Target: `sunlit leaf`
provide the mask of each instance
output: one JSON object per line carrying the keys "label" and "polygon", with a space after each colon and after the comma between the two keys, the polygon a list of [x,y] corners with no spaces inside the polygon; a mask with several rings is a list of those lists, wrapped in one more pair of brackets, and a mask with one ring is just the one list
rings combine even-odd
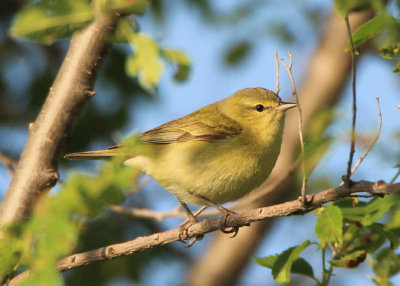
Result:
{"label": "sunlit leaf", "polygon": [[179,81],[177,82],[183,81],[187,79],[190,73],[191,60],[190,59],[186,54],[178,50],[170,49],[164,49],[163,48],[162,53],[166,58],[170,62],[175,65],[175,69],[174,80]]}
{"label": "sunlit leaf", "polygon": [[[357,48],[367,41],[368,40],[372,38],[377,34],[381,32],[387,28],[388,26],[388,22],[395,19],[393,17],[387,14],[382,14],[376,16],[368,21],[364,23],[360,26],[354,32],[352,36],[354,47]],[[348,43],[347,47],[349,48],[350,46]]]}
{"label": "sunlit leaf", "polygon": [[44,44],[50,44],[57,39],[70,35],[75,30],[94,18],[94,12],[88,2],[83,0],[76,0],[72,1],[64,0],[55,1],[49,0],[41,0],[32,5],[27,6],[20,11],[17,15],[10,30],[11,35],[26,38],[37,41]]}
{"label": "sunlit leaf", "polygon": [[383,198],[376,198],[370,201],[367,205],[365,214],[361,222],[364,226],[368,226],[377,221],[386,213],[397,200],[395,196],[387,196]]}
{"label": "sunlit leaf", "polygon": [[330,205],[327,207],[323,208],[321,212],[318,217],[315,227],[315,232],[320,241],[321,246],[323,249],[326,245],[326,243],[331,243],[336,242],[340,246],[343,242],[343,233],[342,229],[343,225],[343,217],[340,208],[334,205]]}
{"label": "sunlit leaf", "polygon": [[142,13],[148,8],[149,4],[149,0],[101,0],[99,1],[104,11],[116,10],[120,12],[121,13],[136,14],[140,14]]}
{"label": "sunlit leaf", "polygon": [[126,62],[126,70],[129,75],[134,76],[138,76],[139,82],[143,88],[151,91],[157,86],[163,72],[165,66],[164,62],[160,56],[160,51],[157,43],[152,39],[148,36],[142,33],[135,34],[133,33],[129,35],[129,40],[133,46],[135,51],[134,55],[129,57]]}

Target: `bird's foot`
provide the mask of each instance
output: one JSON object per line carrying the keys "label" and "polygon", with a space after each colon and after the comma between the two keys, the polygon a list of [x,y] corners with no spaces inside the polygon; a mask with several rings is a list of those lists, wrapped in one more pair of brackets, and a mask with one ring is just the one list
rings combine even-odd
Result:
{"label": "bird's foot", "polygon": [[199,241],[203,239],[204,235],[198,235],[194,236],[191,240],[188,241],[189,235],[188,230],[192,225],[197,223],[198,222],[195,216],[188,216],[188,217],[182,224],[178,226],[179,230],[179,241],[185,244],[185,247],[189,248],[190,247],[197,241]]}

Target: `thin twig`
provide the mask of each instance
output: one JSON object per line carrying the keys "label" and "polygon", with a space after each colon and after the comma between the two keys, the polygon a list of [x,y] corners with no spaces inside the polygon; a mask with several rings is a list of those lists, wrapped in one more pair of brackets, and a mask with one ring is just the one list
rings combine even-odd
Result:
{"label": "thin twig", "polygon": [[348,15],[345,16],[345,21],[351,46],[351,55],[352,77],[352,97],[353,101],[352,106],[352,118],[351,141],[349,154],[349,158],[347,166],[347,171],[346,175],[344,179],[345,182],[349,182],[352,173],[351,171],[355,149],[355,138],[356,116],[357,109],[356,102],[356,72],[355,57],[355,53],[354,42],[353,44],[351,29],[348,17]]}
{"label": "thin twig", "polygon": [[13,176],[15,171],[15,167],[16,167],[18,163],[19,162],[14,159],[8,156],[1,152],[0,153],[0,163],[3,163],[7,168],[9,172],[11,177]]}
{"label": "thin twig", "polygon": [[278,96],[280,90],[279,83],[279,63],[278,56],[277,52],[274,53],[276,68],[276,85],[275,92]]}
{"label": "thin twig", "polygon": [[186,214],[182,212],[180,207],[177,207],[169,211],[157,211],[144,208],[128,208],[116,205],[110,206],[110,208],[113,212],[140,218],[154,219],[159,222],[167,218],[176,217],[182,218],[186,218]]}
{"label": "thin twig", "polygon": [[378,96],[376,99],[378,111],[379,120],[379,124],[377,132],[375,136],[370,144],[364,153],[358,160],[356,164],[354,166],[351,171],[351,175],[355,172],[363,160],[367,155],[373,147],[377,141],[380,135],[382,124],[382,117],[380,105]]}
{"label": "thin twig", "polygon": [[292,73],[292,56],[290,52],[288,52],[289,61],[289,65],[287,66],[285,62],[281,58],[281,62],[288,74],[291,82],[293,92],[293,96],[296,100],[297,107],[299,115],[299,123],[298,127],[299,137],[301,149],[301,167],[303,175],[302,181],[301,198],[304,207],[307,203],[306,198],[306,187],[307,177],[305,168],[304,145],[303,133],[302,112],[294,81]]}

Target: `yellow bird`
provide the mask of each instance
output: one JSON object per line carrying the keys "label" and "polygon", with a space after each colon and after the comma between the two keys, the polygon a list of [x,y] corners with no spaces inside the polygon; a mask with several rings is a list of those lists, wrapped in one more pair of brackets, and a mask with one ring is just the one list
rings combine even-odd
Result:
{"label": "yellow bird", "polygon": [[131,154],[121,145],[104,150],[73,153],[67,154],[64,158],[73,159],[104,159],[119,155],[126,156],[125,165],[138,167],[142,172],[151,176],[167,190],[175,195],[184,208],[188,213],[186,202],[201,205],[217,205],[236,200],[249,193],[267,179],[277,160],[281,146],[284,121],[284,112],[297,104],[283,102],[276,93],[263,88],[247,88],[238,91],[229,97],[204,107],[190,114],[157,127],[143,133],[140,138],[142,143],[151,148],[150,154]]}

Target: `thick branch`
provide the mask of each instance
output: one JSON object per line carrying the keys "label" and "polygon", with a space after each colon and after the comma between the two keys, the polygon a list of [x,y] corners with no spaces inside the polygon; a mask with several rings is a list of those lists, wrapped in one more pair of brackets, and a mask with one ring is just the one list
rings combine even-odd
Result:
{"label": "thick branch", "polygon": [[28,216],[40,195],[55,185],[59,177],[57,169],[62,150],[70,135],[72,127],[84,105],[94,94],[93,88],[98,70],[110,46],[104,39],[114,28],[116,17],[110,17],[103,15],[99,15],[96,20],[82,30],[75,33],[72,38],[70,46],[63,63],[52,86],[49,91],[47,98],[36,120],[29,125],[29,136],[12,180],[0,208],[0,225],[24,219]]}
{"label": "thick branch", "polygon": [[[331,188],[315,194],[306,195],[310,207],[305,209],[300,199],[275,205],[251,210],[244,213],[229,215],[226,219],[226,227],[242,227],[247,225],[252,222],[264,220],[268,218],[295,215],[301,215],[309,212],[321,206],[325,203],[343,198],[357,192],[367,192],[372,195],[378,196],[400,194],[400,183],[392,184],[388,184],[382,181],[375,182],[363,181],[352,183],[349,187],[345,184],[336,188]],[[182,231],[179,227],[171,230],[146,236],[136,238],[126,242],[115,244],[89,251],[71,255],[60,260],[57,265],[58,271],[63,271],[100,261],[107,260],[122,256],[131,255],[144,250],[178,241],[194,238],[216,230],[220,229],[221,225],[219,218],[215,219],[203,220],[190,226],[184,234],[187,237],[183,237]],[[17,285],[31,273],[27,270],[10,281],[9,286]]]}

